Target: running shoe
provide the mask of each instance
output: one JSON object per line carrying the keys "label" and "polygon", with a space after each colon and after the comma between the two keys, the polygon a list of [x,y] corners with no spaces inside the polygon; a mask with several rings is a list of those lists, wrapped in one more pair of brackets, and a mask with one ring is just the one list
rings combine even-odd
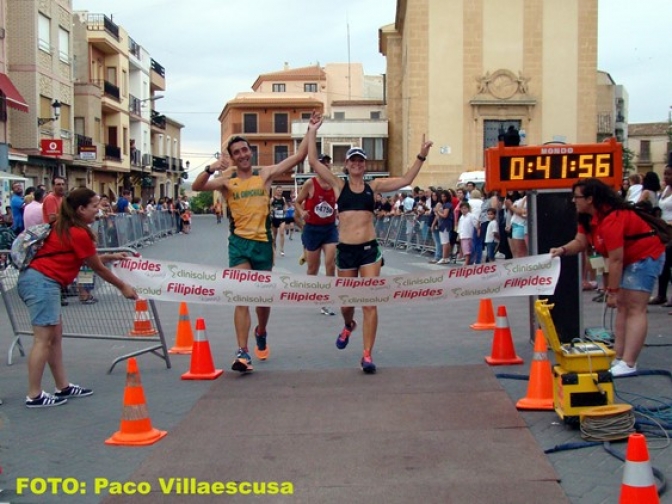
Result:
{"label": "running shoe", "polygon": [[61,390],[55,389],[54,396],[57,398],[76,398],[89,396],[93,394],[93,391],[75,384],[70,383],[67,387]]}
{"label": "running shoe", "polygon": [[270,355],[270,350],[267,344],[267,333],[259,334],[257,326],[254,331],[256,340],[255,354],[258,359],[262,361],[266,360]]}
{"label": "running shoe", "polygon": [[56,397],[43,391],[42,391],[37,398],[33,399],[28,396],[26,398],[25,404],[27,408],[39,408],[57,406],[67,403],[67,398],[62,398]]}
{"label": "running shoe", "polygon": [[335,314],[335,312],[333,311],[328,307],[323,307],[321,308],[321,312],[323,315],[334,316]]}
{"label": "running shoe", "polygon": [[241,373],[245,373],[253,371],[251,359],[248,353],[244,349],[240,348],[236,354],[236,358],[232,365],[232,370],[237,371]]}
{"label": "running shoe", "polygon": [[365,352],[361,360],[361,365],[362,369],[365,374],[376,374],[376,367],[371,358],[370,352]]}
{"label": "running shoe", "polygon": [[353,320],[350,327],[345,324],[336,341],[336,347],[339,349],[345,349],[349,342],[349,338],[354,330],[356,329],[357,323]]}

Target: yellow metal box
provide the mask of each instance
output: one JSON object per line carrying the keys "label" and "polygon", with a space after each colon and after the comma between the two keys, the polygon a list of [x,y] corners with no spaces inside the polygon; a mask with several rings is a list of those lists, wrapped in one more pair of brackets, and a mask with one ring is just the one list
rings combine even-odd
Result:
{"label": "yellow metal box", "polygon": [[535,313],[549,346],[553,351],[556,357],[556,363],[567,372],[586,373],[592,373],[608,370],[615,355],[614,351],[603,344],[598,342],[581,342],[561,344],[556,331],[550,312],[553,305],[544,300],[536,300],[535,305]]}
{"label": "yellow metal box", "polygon": [[613,379],[609,370],[605,370],[591,373],[578,373],[564,369],[556,364],[553,368],[553,387],[554,409],[561,419],[569,423],[578,422],[581,412],[597,406],[613,405],[614,397]]}

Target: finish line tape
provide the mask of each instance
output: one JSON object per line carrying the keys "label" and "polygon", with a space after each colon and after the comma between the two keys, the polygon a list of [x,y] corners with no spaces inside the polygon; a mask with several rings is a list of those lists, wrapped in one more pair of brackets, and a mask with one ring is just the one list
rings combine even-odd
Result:
{"label": "finish line tape", "polygon": [[560,259],[546,254],[484,264],[445,269],[428,273],[373,277],[332,277],[283,274],[263,271],[218,268],[210,266],[137,258],[128,258],[114,264],[112,270],[119,278],[135,287],[141,297],[164,301],[220,304],[302,307],[309,306],[364,306],[400,303],[425,303],[429,302],[517,296],[550,295],[554,293],[560,272]]}

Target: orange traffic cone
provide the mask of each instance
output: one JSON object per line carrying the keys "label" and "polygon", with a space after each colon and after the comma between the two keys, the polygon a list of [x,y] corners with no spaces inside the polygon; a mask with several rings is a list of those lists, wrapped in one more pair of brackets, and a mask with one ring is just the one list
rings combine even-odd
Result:
{"label": "orange traffic cone", "polygon": [[470,325],[470,328],[474,330],[493,330],[496,326],[492,302],[490,298],[480,299],[479,310],[476,322]]}
{"label": "orange traffic cone", "polygon": [[182,374],[181,379],[186,380],[214,380],[224,373],[222,369],[215,369],[213,359],[211,353],[210,346],[205,333],[205,323],[203,318],[196,319],[196,336],[193,344],[190,371]]}
{"label": "orange traffic cone", "polygon": [[645,435],[634,433],[629,436],[620,497],[619,504],[630,504],[634,503],[649,504],[657,504],[660,502],[655,483],[652,469],[649,458]]}
{"label": "orange traffic cone", "polygon": [[172,354],[191,354],[194,340],[193,337],[193,333],[190,322],[188,308],[186,302],[180,302],[179,317],[176,335],[176,343],[168,352]]}
{"label": "orange traffic cone", "polygon": [[109,445],[138,446],[151,445],[166,436],[167,432],[153,428],[148,413],[139,371],[135,358],[129,358],[127,366],[127,379],[124,393],[122,417],[119,430],[104,442]]}
{"label": "orange traffic cone", "polygon": [[499,306],[497,311],[496,326],[494,333],[491,356],[485,357],[485,361],[490,365],[515,365],[523,363],[523,359],[516,355],[508,320],[505,306]]}
{"label": "orange traffic cone", "polygon": [[519,400],[516,404],[517,409],[530,410],[554,410],[553,389],[553,380],[550,362],[547,353],[548,351],[546,341],[542,330],[538,328],[535,335],[534,352],[531,364],[527,393],[526,397]]}
{"label": "orange traffic cone", "polygon": [[157,334],[159,333],[153,326],[150,318],[147,299],[138,299],[136,302],[135,316],[133,329],[129,333],[129,335],[136,336],[149,336]]}

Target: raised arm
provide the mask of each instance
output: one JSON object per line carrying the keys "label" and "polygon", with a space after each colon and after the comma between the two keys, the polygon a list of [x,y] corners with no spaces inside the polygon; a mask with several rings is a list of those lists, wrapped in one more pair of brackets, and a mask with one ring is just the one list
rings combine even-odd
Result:
{"label": "raised arm", "polygon": [[307,136],[308,140],[308,157],[310,166],[314,169],[316,173],[322,177],[333,188],[341,189],[344,182],[337,176],[326,166],[318,160],[318,156],[316,142],[317,132],[322,124],[322,118],[319,113],[313,112],[310,122]]}
{"label": "raised arm", "polygon": [[283,160],[278,164],[265,167],[260,170],[260,175],[267,185],[276,178],[281,175],[292,170],[296,165],[304,161],[308,153],[307,139],[307,135],[305,135],[300,144],[296,152]]}
{"label": "raised arm", "polygon": [[374,191],[383,192],[395,191],[403,187],[411,184],[417,176],[423,164],[426,159],[433,144],[432,140],[427,142],[423,133],[421,149],[419,153],[416,157],[415,161],[409,170],[401,177],[389,178],[385,179],[379,178],[374,180],[370,183],[371,187]]}
{"label": "raised arm", "polygon": [[222,172],[224,175],[232,173],[233,169],[229,171],[229,156],[223,154],[213,163],[205,168],[205,170],[198,175],[192,184],[192,190],[197,191],[208,191],[221,190],[225,189],[229,177],[225,176],[221,176],[211,179],[211,176],[218,172]]}

